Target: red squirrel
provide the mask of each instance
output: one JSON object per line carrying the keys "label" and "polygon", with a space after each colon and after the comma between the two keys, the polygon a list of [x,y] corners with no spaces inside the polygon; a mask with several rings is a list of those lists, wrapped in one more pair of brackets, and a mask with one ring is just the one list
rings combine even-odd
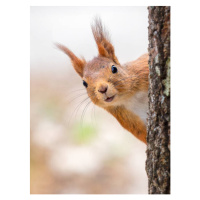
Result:
{"label": "red squirrel", "polygon": [[124,128],[130,132],[137,138],[146,144],[146,123],[148,103],[148,87],[149,83],[148,78],[149,71],[148,64],[148,54],[143,55],[136,60],[122,65],[119,62],[115,54],[114,48],[110,41],[108,33],[99,18],[96,18],[94,23],[91,28],[98,48],[99,55],[88,62],[83,58],[79,58],[70,50],[66,47],[60,44],[56,46],[69,56],[75,71],[79,74],[83,81],[83,83],[92,102],[96,105],[103,108],[113,115]]}

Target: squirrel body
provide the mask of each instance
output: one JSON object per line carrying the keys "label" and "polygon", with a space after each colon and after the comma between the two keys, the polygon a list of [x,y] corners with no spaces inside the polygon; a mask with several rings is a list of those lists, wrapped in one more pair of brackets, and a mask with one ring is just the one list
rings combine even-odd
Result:
{"label": "squirrel body", "polygon": [[134,61],[121,65],[115,55],[114,48],[110,41],[108,34],[102,24],[100,19],[97,18],[94,25],[92,27],[93,34],[100,54],[92,60],[87,62],[84,58],[77,58],[74,53],[66,47],[60,44],[56,45],[70,57],[73,67],[83,80],[83,85],[86,87],[88,95],[93,103],[103,108],[113,115],[123,127],[144,143],[146,143],[146,123],[148,103],[148,84],[149,86],[148,77],[149,72],[148,63],[148,54],[144,54]]}

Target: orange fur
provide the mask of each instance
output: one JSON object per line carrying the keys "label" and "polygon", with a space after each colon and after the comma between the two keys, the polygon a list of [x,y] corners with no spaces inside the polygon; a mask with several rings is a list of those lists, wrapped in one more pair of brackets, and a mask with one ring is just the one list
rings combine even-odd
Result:
{"label": "orange fur", "polygon": [[116,108],[111,107],[108,109],[107,109],[118,121],[122,126],[130,132],[137,138],[143,142],[146,143],[146,127],[144,123],[142,122],[138,116],[124,108],[124,106],[120,106]]}
{"label": "orange fur", "polygon": [[98,18],[96,18],[95,23],[96,24],[92,25],[92,30],[94,37],[95,40],[98,48],[99,53],[99,57],[100,56],[106,57],[111,59],[117,64],[119,64],[119,62],[116,56],[115,57],[114,49],[113,45],[110,42],[109,35],[108,33],[103,26],[100,19]]}
{"label": "orange fur", "polygon": [[86,63],[85,59],[79,59],[79,58],[75,56],[75,54],[66,47],[60,44],[56,44],[58,48],[67,54],[70,58],[73,66],[77,73],[82,77],[83,75],[83,70],[84,66]]}
{"label": "orange fur", "polygon": [[[83,59],[80,59],[73,54],[68,48],[61,45],[57,46],[68,55],[71,59],[72,63],[74,67],[77,72],[88,85],[87,92],[89,96],[93,103],[103,108],[113,115],[123,127],[132,133],[136,137],[143,142],[146,143],[146,126],[144,121],[140,118],[139,114],[137,114],[126,106],[130,99],[134,99],[140,91],[147,94],[149,82],[148,81],[149,68],[148,67],[148,55],[146,54],[138,58],[137,60],[121,65],[115,55],[114,48],[109,39],[108,34],[102,24],[100,19],[96,19],[95,23],[92,27],[93,34],[99,51],[99,55],[92,60],[87,62]],[[113,65],[117,68],[117,73],[112,73],[111,69]],[[107,92],[101,92],[105,90]],[[141,111],[137,111],[138,113]]]}

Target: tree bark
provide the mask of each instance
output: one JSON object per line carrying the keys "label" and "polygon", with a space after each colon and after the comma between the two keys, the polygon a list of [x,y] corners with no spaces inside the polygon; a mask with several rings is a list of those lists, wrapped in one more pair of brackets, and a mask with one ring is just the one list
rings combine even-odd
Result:
{"label": "tree bark", "polygon": [[157,6],[148,7],[149,15],[149,25],[148,29],[149,45],[149,90],[149,103],[147,133],[147,153],[146,168],[148,179],[148,190],[149,194],[170,194],[170,7]]}

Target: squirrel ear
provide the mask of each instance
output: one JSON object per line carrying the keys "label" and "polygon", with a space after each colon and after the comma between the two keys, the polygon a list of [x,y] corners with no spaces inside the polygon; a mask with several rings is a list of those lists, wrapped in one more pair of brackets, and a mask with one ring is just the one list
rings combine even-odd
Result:
{"label": "squirrel ear", "polygon": [[95,18],[94,25],[91,26],[94,37],[95,40],[98,48],[99,54],[101,56],[106,57],[111,59],[117,64],[119,64],[119,62],[116,56],[115,55],[114,48],[110,41],[108,32],[107,32],[103,26],[100,18]]}
{"label": "squirrel ear", "polygon": [[85,59],[84,58],[80,59],[79,58],[75,56],[75,54],[66,47],[65,46],[60,44],[56,44],[56,46],[70,57],[72,64],[77,73],[82,77],[83,77],[83,70],[86,63]]}

